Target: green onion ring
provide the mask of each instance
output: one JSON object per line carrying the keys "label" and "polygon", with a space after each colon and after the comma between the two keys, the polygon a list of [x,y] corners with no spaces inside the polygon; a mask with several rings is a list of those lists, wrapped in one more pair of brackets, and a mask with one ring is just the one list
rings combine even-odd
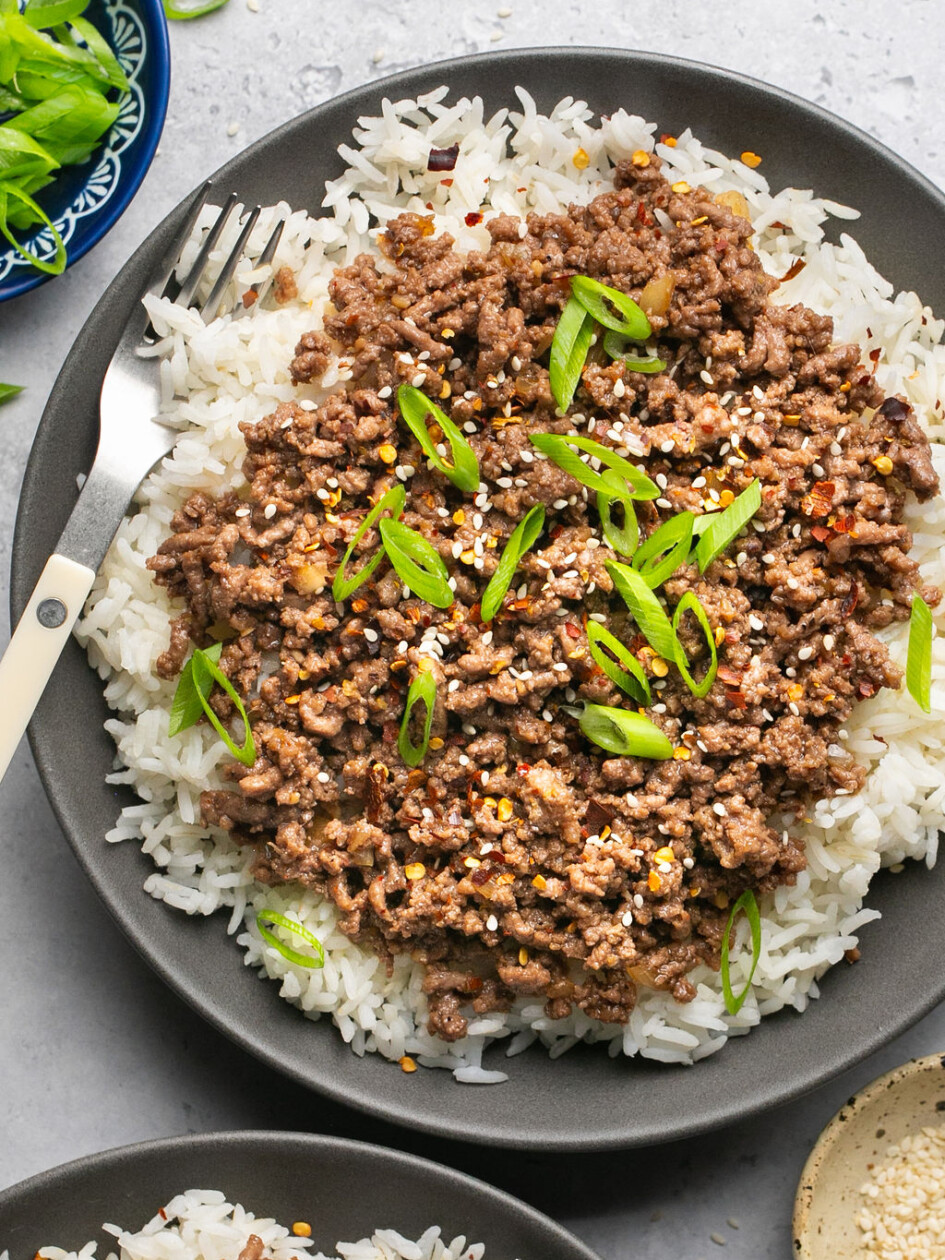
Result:
{"label": "green onion ring", "polygon": [[[256,752],[248,716],[241,699],[230,681],[208,654],[200,649],[195,649],[192,660],[196,694],[207,717],[233,756],[243,764],[252,768],[256,758]],[[245,738],[242,748],[237,746],[208,702],[209,687],[204,691],[204,675],[209,675],[210,679],[217,683],[234,704],[244,724]]]}
{"label": "green onion ring", "polygon": [[[651,335],[652,327],[642,308],[623,292],[587,276],[573,276],[570,283],[573,295],[597,323],[634,341],[643,341]],[[615,315],[610,307],[615,307],[620,314]]]}
{"label": "green onion ring", "polygon": [[[636,515],[631,500],[625,497],[626,484],[615,470],[609,469],[601,474],[605,483],[613,484],[614,494],[597,491],[597,505],[604,539],[615,552],[630,557],[635,552],[639,541],[639,530]],[[616,525],[611,516],[612,504],[615,499],[621,503],[624,509],[625,518],[622,528]]]}
{"label": "green onion ring", "polygon": [[[581,483],[612,498],[647,500],[659,498],[661,494],[659,487],[629,461],[597,442],[574,433],[563,435],[542,432],[529,435],[529,439],[536,448]],[[575,452],[572,447],[589,454],[617,473],[630,487],[620,491],[616,480],[608,480],[588,466]]]}
{"label": "green onion ring", "polygon": [[[288,961],[296,965],[311,969],[319,969],[324,966],[325,958],[323,947],[318,939],[304,927],[279,912],[264,908],[256,913],[256,926],[262,938]],[[303,954],[280,941],[265,925],[267,923],[279,927],[297,936],[315,951],[315,957]]]}
{"label": "green onion ring", "polygon": [[703,528],[696,549],[700,572],[704,572],[712,561],[717,558],[760,508],[762,500],[760,481],[756,478],[722,511],[711,516],[711,523]]}
{"label": "green onion ring", "polygon": [[[441,408],[419,389],[409,384],[401,384],[397,393],[397,401],[401,416],[419,443],[430,463],[461,490],[472,493],[478,489],[480,476],[477,457],[465,436]],[[441,429],[450,447],[453,463],[449,464],[437,450],[427,427],[427,419],[430,415]]]}
{"label": "green onion ring", "polygon": [[[39,270],[50,275],[60,275],[65,269],[67,258],[65,245],[60,234],[49,217],[32,198],[12,183],[0,183],[0,232],[17,253]],[[29,251],[14,237],[7,221],[7,199],[11,196],[26,206],[51,233],[55,244],[55,253],[52,261],[41,260]]]}
{"label": "green onion ring", "polygon": [[632,557],[631,563],[653,590],[664,582],[687,560],[690,550],[694,523],[696,519],[692,513],[682,512],[670,518],[662,524],[641,544]]}
{"label": "green onion ring", "polygon": [[621,359],[629,370],[646,374],[653,374],[666,370],[667,362],[656,356],[637,356],[626,353],[627,339],[616,332],[609,331],[605,334],[602,345],[605,353],[613,360]]}
{"label": "green onion ring", "polygon": [[677,654],[677,640],[669,618],[659,601],[643,577],[628,565],[608,560],[605,566],[614,583],[614,587],[624,600],[648,643],[662,657],[668,661],[675,661]]}
{"label": "green onion ring", "polygon": [[201,17],[223,7],[229,0],[207,0],[193,8],[183,7],[172,0],[163,0],[163,6],[166,17],[172,20],[190,20]]}
{"label": "green onion ring", "polygon": [[[709,692],[717,674],[718,666],[718,658],[714,634],[702,604],[692,591],[687,591],[677,605],[672,618],[672,629],[676,644],[675,662],[683,678],[693,695],[701,699]],[[691,609],[704,633],[711,654],[711,662],[702,681],[697,683],[688,669],[688,661],[678,636],[678,627],[683,615]]]}
{"label": "green onion ring", "polygon": [[566,411],[573,399],[593,337],[594,322],[584,306],[573,296],[566,304],[557,324],[550,349],[549,368],[549,382],[553,396],[561,411]]}
{"label": "green onion ring", "polygon": [[[609,678],[619,687],[639,703],[649,706],[652,702],[652,695],[645,672],[632,652],[606,628],[598,622],[589,619],[585,627],[591,656]],[[605,649],[618,658],[619,665]]]}
{"label": "green onion ring", "polygon": [[931,712],[931,660],[933,629],[932,616],[929,607],[919,594],[915,594],[912,601],[909,628],[906,677],[908,691],[922,710],[927,714]]}
{"label": "green onion ring", "polygon": [[455,596],[449,584],[449,575],[443,560],[434,548],[419,532],[409,528],[401,522],[386,518],[380,521],[380,533],[385,550],[391,563],[403,582],[415,593],[427,602],[439,608],[447,608],[454,602]]}
{"label": "green onion ring", "polygon": [[[732,907],[723,938],[721,952],[721,975],[724,1000],[728,1012],[733,1015],[737,1014],[747,997],[760,956],[761,946],[761,926],[759,909],[754,894],[750,889],[746,889]],[[729,954],[730,948],[729,941],[735,920],[740,910],[744,910],[750,926],[752,945],[752,959],[748,979],[741,993],[736,996],[733,992],[730,979]]]}
{"label": "green onion ring", "polygon": [[385,555],[384,546],[379,546],[373,556],[367,560],[353,577],[345,578],[346,567],[356,546],[385,510],[390,511],[392,518],[397,518],[404,509],[406,495],[403,485],[398,483],[388,489],[363,520],[348,546],[332,583],[332,596],[336,602],[343,602],[370,577]]}
{"label": "green onion ring", "polygon": [[[424,759],[428,751],[437,691],[436,681],[429,670],[420,670],[411,682],[398,737],[398,750],[404,762],[412,768],[418,767]],[[413,708],[418,701],[422,701],[426,708],[423,732],[420,744],[415,746],[411,741],[409,733],[409,724]]]}
{"label": "green onion ring", "polygon": [[[203,708],[197,693],[198,684],[194,673],[193,656],[182,668],[170,711],[168,735],[172,737],[195,725],[203,714]],[[203,651],[204,656],[215,663],[219,660],[223,645],[219,641]],[[199,685],[205,696],[210,694],[213,680],[205,673],[201,673]]]}
{"label": "green onion ring", "polygon": [[663,732],[651,721],[643,715],[634,711],[594,704],[586,704],[579,715],[579,726],[586,738],[608,751],[620,756],[636,756],[658,760],[670,759],[673,755],[672,744]]}
{"label": "green onion ring", "polygon": [[481,618],[483,622],[490,622],[501,607],[502,602],[523,555],[534,545],[544,525],[545,515],[545,505],[539,504],[534,506],[518,524],[506,544],[499,562],[483,594],[481,602]]}

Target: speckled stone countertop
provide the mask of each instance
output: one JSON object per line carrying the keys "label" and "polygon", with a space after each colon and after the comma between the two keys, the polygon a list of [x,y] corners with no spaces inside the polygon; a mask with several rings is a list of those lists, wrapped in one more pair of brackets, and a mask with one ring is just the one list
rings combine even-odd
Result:
{"label": "speckled stone countertop", "polygon": [[[910,1057],[945,1046],[945,1009],[940,1008],[880,1053],[802,1101],[700,1139],[643,1152],[622,1152],[567,1161],[489,1152],[408,1134],[352,1114],[288,1085],[215,1033],[160,984],[119,933],[82,875],[51,814],[24,741],[0,791],[0,1186],[95,1150],[169,1134],[246,1127],[313,1129],[404,1147],[466,1169],[528,1199],[575,1231],[607,1260],[706,1260],[722,1253],[736,1260],[773,1260],[790,1256],[790,1209],[800,1169],[820,1129],[843,1099],[881,1072]],[[166,128],[157,158],[136,200],[106,240],[55,282],[0,307],[0,379],[28,384],[28,390],[0,413],[6,455],[0,463],[0,576],[4,609],[17,495],[31,440],[49,389],[75,336],[111,277],[146,234],[199,179],[270,128],[341,91],[415,64],[487,50],[538,44],[624,46],[680,55],[753,75],[825,106],[875,135],[944,187],[945,156],[937,126],[941,100],[940,54],[945,46],[945,6],[926,0],[797,0],[792,4],[734,0],[726,7],[667,0],[657,10],[573,0],[512,1],[506,8],[479,0],[361,0],[356,6],[293,0],[233,0],[211,19],[172,26],[173,82]]]}

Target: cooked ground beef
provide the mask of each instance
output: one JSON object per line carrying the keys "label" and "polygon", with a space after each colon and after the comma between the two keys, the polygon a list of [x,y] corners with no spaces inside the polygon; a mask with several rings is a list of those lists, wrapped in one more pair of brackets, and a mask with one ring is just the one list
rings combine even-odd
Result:
{"label": "cooked ground beef", "polygon": [[[255,766],[227,765],[233,789],[203,794],[204,822],[255,848],[259,880],[312,886],[338,903],[344,931],[388,957],[404,950],[425,964],[431,1029],[450,1040],[464,1035],[469,1013],[506,1008],[520,993],[541,998],[554,1018],[577,1006],[601,1021],[626,1021],[640,984],[692,998],[688,973],[701,961],[716,967],[730,904],[747,887],[762,893],[794,880],[806,859],[782,819],[814,798],[857,789],[864,773],[842,750],[842,726],[856,703],[902,681],[874,630],[907,617],[918,578],[902,516],[907,493],[924,498],[938,490],[926,440],[905,401],[883,397],[857,346],[833,344],[831,320],[803,307],[770,305],[773,288],[749,242],[750,223],[702,189],[670,189],[656,162],[617,167],[614,190],[566,213],[490,220],[491,249],[464,255],[422,215],[402,214],[379,237],[380,250],[335,273],[326,328],[303,336],[291,369],[297,382],[317,381],[334,354],[348,361],[352,379],[319,404],[288,403],[245,431],[247,490],[213,497],[193,495],[149,566],[184,608],[158,667],[169,678],[179,670],[187,643],[226,639],[220,664],[246,700],[258,753]],[[593,495],[529,444],[528,433],[578,431],[641,461],[663,497],[638,506],[644,536],[675,511],[715,512],[758,477],[763,503],[747,532],[704,572],[687,563],[664,584],[669,603],[694,590],[715,632],[721,662],[716,683],[701,701],[647,645],[612,586]],[[547,353],[574,274],[591,275],[647,304],[665,372],[638,374],[593,347],[570,413],[559,415],[549,388]],[[456,579],[456,602],[445,611],[409,596],[386,561],[342,608],[331,599],[329,580],[367,510],[399,478],[408,488],[405,522],[435,546]],[[602,620],[636,653],[656,692],[650,714],[676,748],[670,761],[611,756],[584,739],[566,705],[628,703],[588,654],[587,618]],[[394,409],[397,386],[415,382],[466,428],[483,480],[473,497],[430,469]],[[478,603],[508,536],[526,511],[539,502],[547,507],[546,533],[524,558],[502,612],[485,627]],[[407,689],[424,658],[438,683],[430,752],[417,770],[404,765],[395,747]],[[694,670],[701,674],[709,654],[692,626],[681,633]],[[380,544],[373,528],[358,547],[364,557]],[[233,706],[218,692],[212,702],[225,720]]]}

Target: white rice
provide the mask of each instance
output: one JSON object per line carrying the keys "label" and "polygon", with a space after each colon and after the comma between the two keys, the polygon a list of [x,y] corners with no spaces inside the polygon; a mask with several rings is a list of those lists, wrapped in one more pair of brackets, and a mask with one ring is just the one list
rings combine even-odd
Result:
{"label": "white rice", "polygon": [[[118,768],[108,781],[132,785],[142,802],[125,809],[107,839],[140,842],[156,864],[145,891],[186,913],[209,915],[223,907],[247,963],[280,982],[282,996],[314,1019],[329,1013],[352,1050],[450,1068],[461,1082],[505,1080],[505,1073],[481,1068],[483,1049],[499,1037],[513,1056],[538,1038],[555,1058],[579,1040],[607,1042],[608,1052],[678,1063],[695,1063],[785,1005],[800,1011],[818,994],[817,979],[856,945],[858,930],[879,914],[863,903],[876,870],[912,858],[934,864],[945,802],[945,753],[940,715],[945,707],[945,637],[933,644],[932,716],[923,715],[906,692],[888,692],[858,707],[840,740],[871,772],[860,794],[818,802],[803,823],[788,814],[778,822],[805,841],[809,865],[793,887],[783,887],[763,902],[762,949],[751,992],[737,1015],[727,1013],[718,976],[705,966],[689,976],[698,989],[694,1002],[679,1005],[666,993],[643,989],[627,1025],[600,1024],[578,1010],[563,1020],[548,1020],[541,1003],[525,998],[509,1013],[476,1019],[463,1041],[449,1045],[427,1034],[421,967],[401,956],[389,977],[374,955],[341,934],[334,904],[294,887],[262,888],[249,875],[251,855],[200,825],[199,793],[219,785],[220,745],[205,723],[169,740],[166,716],[175,685],[157,677],[155,659],[166,648],[171,605],[144,566],[169,531],[172,512],[196,487],[215,492],[243,484],[240,421],[258,419],[283,400],[312,398],[347,378],[344,359],[331,366],[319,389],[293,386],[287,371],[299,333],[320,325],[331,271],[373,244],[372,222],[433,203],[437,231],[452,232],[461,250],[489,246],[484,226],[467,227],[466,213],[553,211],[606,189],[613,163],[640,148],[660,154],[670,177],[744,193],[757,227],[755,246],[769,272],[782,276],[797,257],[807,266],[776,292],[779,303],[803,302],[834,317],[837,337],[880,352],[876,374],[886,393],[906,393],[934,443],[942,442],[943,326],[913,293],[895,294],[848,234],[832,245],[823,238],[827,218],[854,219],[856,212],[791,188],[772,193],[760,171],[705,147],[687,130],[674,148],[654,141],[656,126],[621,110],[600,122],[583,103],[566,97],[547,118],[521,89],[519,110],[485,118],[479,98],[448,104],[445,87],[418,99],[385,103],[381,117],[360,119],[344,176],[328,185],[325,218],[313,219],[284,205],[264,210],[251,243],[260,249],[278,217],[289,216],[274,265],[297,272],[299,301],[242,318],[222,317],[206,328],[197,316],[161,300],[149,304],[159,334],[166,412],[187,431],[137,496],[142,510],[125,521],[98,577],[78,634],[106,682],[107,703],[121,715],[106,723],[118,746]],[[266,907],[297,917],[325,946],[324,970],[295,966],[262,940],[255,926],[255,911]],[[945,587],[945,501],[939,498],[906,511],[924,581]],[[428,150],[458,142],[462,153],[449,186],[426,170]],[[731,981],[737,992],[748,977],[747,923],[741,922]],[[894,658],[904,665],[907,629],[901,624],[885,635]],[[945,450],[933,448],[935,466],[945,477]],[[232,243],[235,226],[219,245],[221,260]],[[572,160],[580,147],[589,163],[579,171]],[[233,301],[248,283],[245,275],[234,283]]]}
{"label": "white rice", "polygon": [[[311,1250],[315,1244],[310,1237],[298,1236],[272,1218],[256,1217],[240,1205],[230,1204],[219,1190],[190,1190],[174,1197],[137,1233],[111,1223],[103,1223],[102,1230],[116,1239],[116,1248],[108,1252],[104,1260],[236,1260],[251,1235],[258,1236],[264,1245],[263,1260],[330,1260],[323,1252]],[[336,1242],[333,1255],[341,1260],[482,1260],[486,1248],[480,1243],[468,1243],[463,1234],[447,1242],[442,1236],[440,1226],[430,1226],[415,1242],[392,1229],[377,1228],[370,1236],[353,1243]],[[97,1241],[91,1240],[74,1252],[54,1246],[42,1246],[35,1254],[43,1260],[96,1260]],[[318,1221],[297,1223],[318,1230]],[[9,1260],[8,1251],[2,1251],[0,1260]]]}

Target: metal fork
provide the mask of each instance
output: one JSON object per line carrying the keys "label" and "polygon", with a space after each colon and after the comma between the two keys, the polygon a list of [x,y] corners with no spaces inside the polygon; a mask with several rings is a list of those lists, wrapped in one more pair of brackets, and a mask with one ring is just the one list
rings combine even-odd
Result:
{"label": "metal fork", "polygon": [[[88,596],[96,574],[138,486],[158,460],[170,452],[180,432],[159,421],[161,395],[158,359],[141,355],[157,339],[147,312],[140,301],[121,338],[104,376],[100,401],[100,434],[95,460],[52,556],[47,562],[0,663],[0,690],[6,715],[0,727],[0,774],[2,778]],[[204,302],[196,304],[194,298],[212,253],[239,199],[233,194],[207,232],[194,263],[182,281],[176,278],[180,256],[209,197],[209,182],[197,194],[180,229],[142,295],[167,296],[181,304],[195,306],[208,321],[217,315],[228,284],[234,277],[260,213],[259,206],[246,214],[240,234]],[[284,224],[280,222],[253,266],[272,261]]]}

